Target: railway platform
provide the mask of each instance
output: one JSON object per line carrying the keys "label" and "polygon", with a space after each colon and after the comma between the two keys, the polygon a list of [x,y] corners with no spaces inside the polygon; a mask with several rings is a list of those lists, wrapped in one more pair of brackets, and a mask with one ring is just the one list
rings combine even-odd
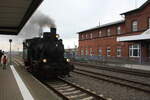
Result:
{"label": "railway platform", "polygon": [[19,87],[18,87],[14,77],[13,78],[13,74],[10,68],[10,67],[5,70],[2,69],[2,66],[0,66],[0,100],[23,100],[23,98],[19,89]]}
{"label": "railway platform", "polygon": [[137,65],[135,64],[125,64],[123,67],[134,69],[145,70],[150,71],[150,65],[144,65],[140,64],[142,65],[138,64]]}
{"label": "railway platform", "polygon": [[23,69],[20,65],[15,64],[13,65],[7,66],[7,69],[3,70],[1,65],[0,68],[0,100],[60,100],[57,95],[56,95],[50,90],[41,83],[35,78]]}

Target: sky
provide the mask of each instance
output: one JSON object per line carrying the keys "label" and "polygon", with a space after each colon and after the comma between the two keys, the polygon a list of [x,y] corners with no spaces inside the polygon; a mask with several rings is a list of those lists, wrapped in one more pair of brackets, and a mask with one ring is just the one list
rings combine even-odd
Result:
{"label": "sky", "polygon": [[[53,19],[55,23],[57,28],[57,32],[60,36],[61,39],[63,39],[63,41],[65,48],[74,48],[76,44],[77,46],[78,44],[78,32],[94,27],[99,25],[99,22],[101,25],[107,23],[112,22],[123,19],[120,15],[121,13],[137,8],[147,1],[148,0],[44,0],[44,1],[41,5],[37,10],[36,12],[38,12],[39,11]],[[19,50],[20,52],[22,49],[22,41],[24,40],[23,35],[25,31],[21,31],[19,36],[6,36],[0,35],[0,41],[1,39],[0,45],[0,49],[7,51],[9,50],[9,39],[11,38],[13,39],[12,46],[12,50],[17,51]],[[28,29],[28,31],[26,32],[33,31],[33,29],[32,28],[36,28],[37,26],[31,28],[28,24],[27,23],[23,29],[24,30]],[[50,28],[46,27],[42,29],[45,31],[49,31],[49,29]],[[34,37],[34,34],[33,36],[29,36],[28,38]]]}

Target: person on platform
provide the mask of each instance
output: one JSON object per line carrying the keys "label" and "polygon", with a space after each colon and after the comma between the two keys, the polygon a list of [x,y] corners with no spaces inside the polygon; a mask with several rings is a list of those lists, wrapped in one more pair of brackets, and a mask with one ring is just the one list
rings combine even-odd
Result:
{"label": "person on platform", "polygon": [[3,55],[3,51],[1,49],[0,52],[0,66],[2,66],[1,59]]}
{"label": "person on platform", "polygon": [[1,59],[2,65],[4,70],[5,68],[6,70],[7,62],[7,56],[5,55],[3,55]]}

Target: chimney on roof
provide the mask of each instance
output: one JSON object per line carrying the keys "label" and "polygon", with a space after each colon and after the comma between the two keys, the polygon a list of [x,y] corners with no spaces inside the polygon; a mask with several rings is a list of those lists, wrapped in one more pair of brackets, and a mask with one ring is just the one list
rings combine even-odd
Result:
{"label": "chimney on roof", "polygon": [[100,20],[99,22],[99,27],[100,25]]}

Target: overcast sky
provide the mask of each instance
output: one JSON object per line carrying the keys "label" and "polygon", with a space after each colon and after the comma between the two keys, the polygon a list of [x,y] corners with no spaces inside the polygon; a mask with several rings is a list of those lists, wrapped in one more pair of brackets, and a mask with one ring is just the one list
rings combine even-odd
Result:
{"label": "overcast sky", "polygon": [[[44,0],[44,1],[38,9],[39,10],[53,19],[55,19],[54,20],[56,24],[58,34],[60,34],[60,36],[63,40],[66,49],[67,48],[71,48],[75,46],[73,45],[78,45],[78,36],[76,33],[83,30],[94,27],[99,25],[99,21],[101,25],[107,23],[123,19],[120,15],[122,13],[136,8],[137,7],[141,6],[143,3],[147,1],[148,0]],[[0,35],[0,40],[1,40],[0,44],[0,48],[4,48],[2,49],[7,50],[9,49],[8,40],[9,38],[13,38],[13,45],[12,49],[14,50],[18,50],[18,47],[21,51],[21,43],[22,39],[12,37],[8,36],[4,36]],[[46,28],[44,28],[44,31],[50,31]],[[25,26],[24,29],[26,28]]]}

